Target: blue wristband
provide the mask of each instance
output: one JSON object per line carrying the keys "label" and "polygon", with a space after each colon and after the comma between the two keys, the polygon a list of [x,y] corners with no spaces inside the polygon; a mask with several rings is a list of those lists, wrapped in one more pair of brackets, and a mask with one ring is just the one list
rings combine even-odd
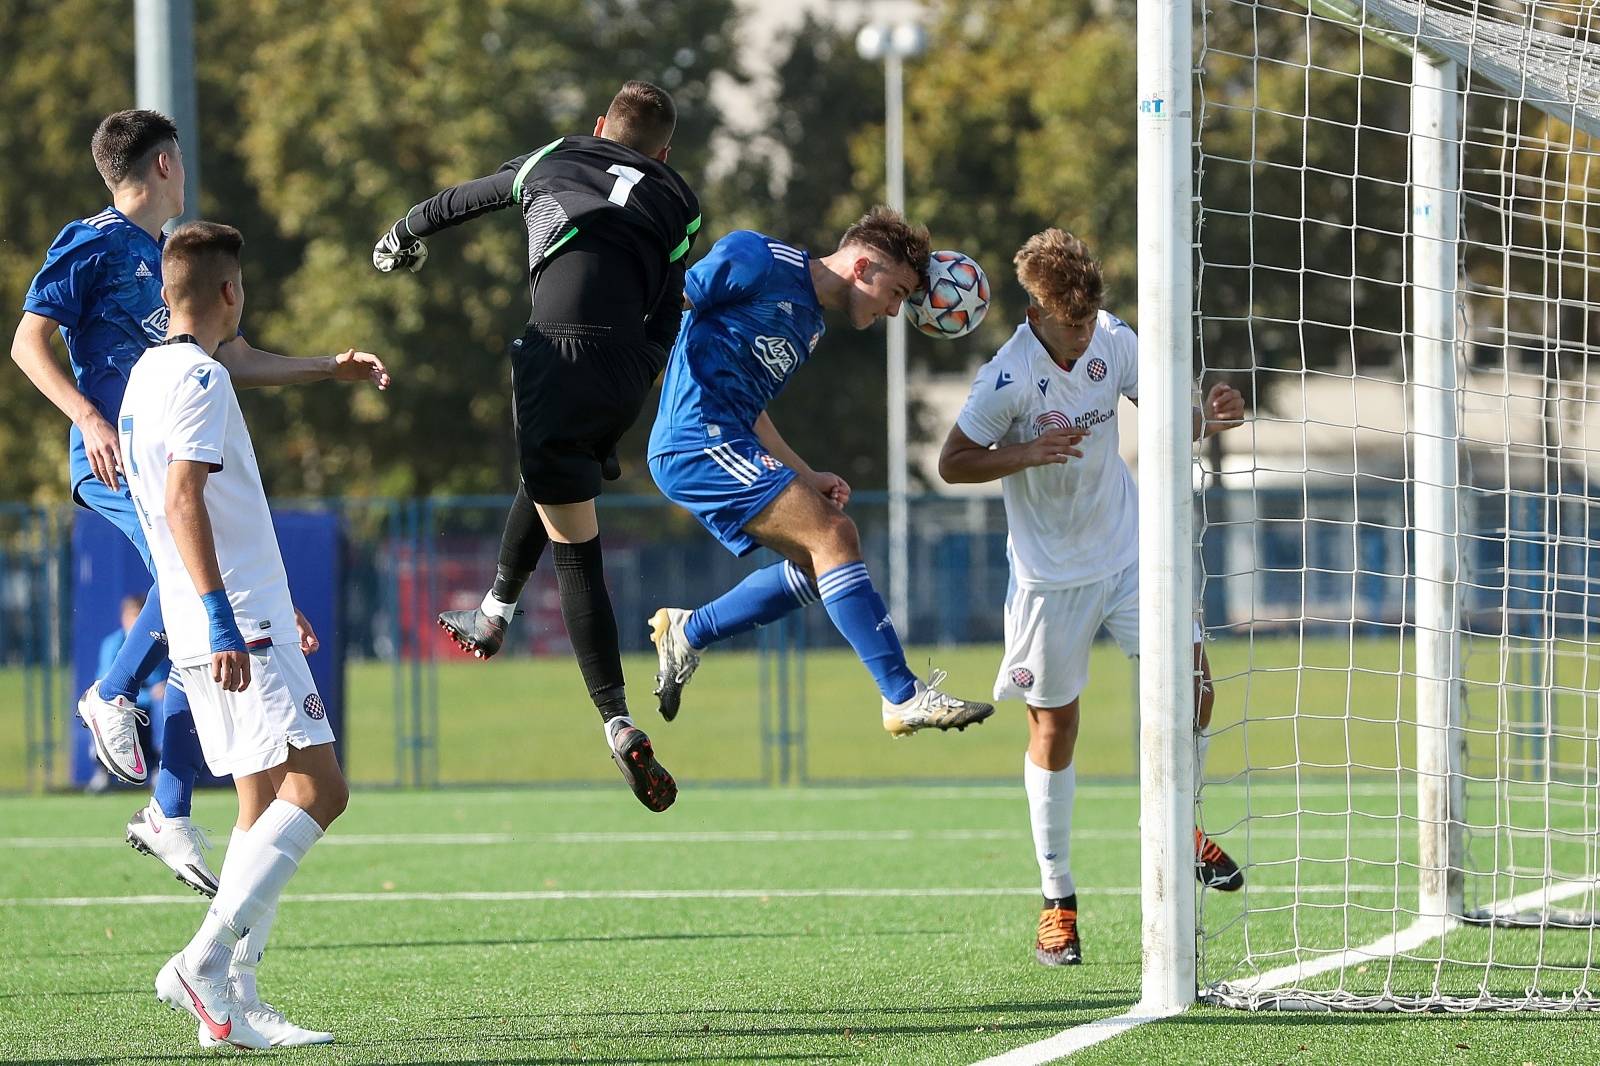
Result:
{"label": "blue wristband", "polygon": [[206,612],[210,629],[210,645],[212,653],[230,651],[247,651],[246,644],[237,624],[225,590],[217,590],[200,596]]}

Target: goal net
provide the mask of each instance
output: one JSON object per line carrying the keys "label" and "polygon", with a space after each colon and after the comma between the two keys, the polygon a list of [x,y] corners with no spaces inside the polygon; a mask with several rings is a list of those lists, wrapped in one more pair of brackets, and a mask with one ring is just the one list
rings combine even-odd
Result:
{"label": "goal net", "polygon": [[1238,894],[1204,893],[1197,902],[1197,986],[1207,1002],[1256,1009],[1378,1010],[1595,1009],[1600,922],[1600,236],[1600,111],[1600,11],[1593,4],[1363,0],[1196,0],[1195,361],[1205,383],[1225,379],[1248,391],[1255,418],[1199,452],[1196,577],[1216,689],[1209,759],[1197,792],[1197,820],[1244,867],[1248,885]]}

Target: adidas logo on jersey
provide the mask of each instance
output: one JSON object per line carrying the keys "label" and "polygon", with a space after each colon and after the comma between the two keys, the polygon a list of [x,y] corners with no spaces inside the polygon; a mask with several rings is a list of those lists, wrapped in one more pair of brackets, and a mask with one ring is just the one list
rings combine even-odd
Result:
{"label": "adidas logo on jersey", "polygon": [[780,310],[787,314],[792,316],[793,312],[793,307],[792,302],[785,300],[783,301],[779,301],[777,305]]}
{"label": "adidas logo on jersey", "polygon": [[147,279],[153,276],[152,272],[143,260],[140,260],[138,265],[134,273],[134,277],[138,279]]}

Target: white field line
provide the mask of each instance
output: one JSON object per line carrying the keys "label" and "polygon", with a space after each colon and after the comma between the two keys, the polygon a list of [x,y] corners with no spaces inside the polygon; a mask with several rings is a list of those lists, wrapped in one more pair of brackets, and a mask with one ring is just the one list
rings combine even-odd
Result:
{"label": "white field line", "polygon": [[[1294,985],[1321,974],[1411,951],[1460,927],[1459,920],[1442,917],[1419,918],[1403,929],[1369,943],[1335,954],[1289,964],[1231,984],[1243,991],[1268,990],[1287,985]],[[1597,888],[1594,881],[1561,881],[1492,904],[1488,909],[1495,913],[1513,914],[1535,906],[1547,906]]]}
{"label": "white field line", "polygon": [[1146,1013],[1136,1007],[1125,1014],[1084,1023],[1045,1039],[981,1061],[974,1066],[1038,1066],[1061,1059],[1147,1023],[1171,1016],[1170,1014]]}
{"label": "white field line", "polygon": [[[881,801],[886,792],[915,791],[918,800],[1017,800],[1024,797],[1020,779],[1016,785],[918,785],[914,780],[870,785],[832,785],[823,782],[801,787],[769,787],[758,784],[698,788],[694,792],[695,802],[752,804],[765,802],[806,803]],[[594,786],[461,788],[424,791],[380,788],[365,790],[355,785],[356,800],[392,802],[418,798],[435,804],[443,797],[477,803],[512,801],[532,804],[591,803],[607,786],[598,781]],[[1410,789],[1402,793],[1393,781],[1360,781],[1352,783],[1334,779],[1300,782],[1264,782],[1248,785],[1249,795],[1264,797],[1321,796],[1374,796],[1411,795]],[[1140,796],[1137,783],[1103,783],[1079,781],[1075,801],[1124,800]],[[1220,796],[1244,796],[1247,787],[1243,778],[1233,781],[1208,783],[1205,788]]]}
{"label": "white field line", "polygon": [[[821,898],[862,899],[908,897],[920,895],[959,897],[1038,897],[1038,886],[1019,887],[763,888],[530,890],[434,892],[410,891],[285,894],[283,901],[321,903],[439,902],[556,902],[573,900],[632,901],[679,900],[798,899]],[[44,897],[0,898],[0,907],[63,907],[201,905],[194,895],[165,894],[86,897]],[[1086,889],[1096,896],[1137,897],[1141,891],[1136,885]],[[1259,894],[1309,894],[1306,887],[1261,887],[1252,890]],[[1393,885],[1355,885],[1349,891],[1392,892]],[[1346,885],[1326,886],[1329,894],[1346,892]]]}
{"label": "white field line", "polygon": [[[849,842],[880,843],[1030,839],[1030,832],[1017,828],[968,828],[943,830],[761,830],[658,832],[473,833],[357,834],[334,833],[320,841],[318,846],[454,846],[459,847],[636,844],[727,844]],[[0,849],[75,849],[126,846],[126,842],[113,835],[52,837],[0,837]],[[1280,828],[1258,828],[1250,830],[1252,838],[1294,840],[1392,839],[1394,831],[1377,826],[1349,833],[1342,829],[1296,831],[1286,825]],[[1073,839],[1097,841],[1126,840],[1129,832],[1109,829],[1074,829]]]}

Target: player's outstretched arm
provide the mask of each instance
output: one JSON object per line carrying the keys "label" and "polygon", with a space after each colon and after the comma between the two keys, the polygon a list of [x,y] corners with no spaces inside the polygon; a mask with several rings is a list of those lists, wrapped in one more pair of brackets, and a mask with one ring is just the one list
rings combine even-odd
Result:
{"label": "player's outstretched arm", "polygon": [[116,489],[122,462],[119,438],[110,423],[79,390],[72,376],[64,369],[51,349],[50,338],[60,326],[54,319],[31,312],[24,312],[14,336],[11,352],[14,361],[37,389],[78,427],[83,437],[90,467],[96,477],[110,488]]}
{"label": "player's outstretched arm", "polygon": [[402,268],[417,273],[426,262],[428,251],[423,239],[443,229],[459,225],[488,212],[512,206],[520,198],[525,156],[507,163],[496,173],[447,188],[415,206],[378,239],[373,252],[373,266],[385,274]]}
{"label": "player's outstretched arm", "polygon": [[1082,452],[1076,446],[1090,433],[1079,429],[1054,429],[1041,433],[1035,440],[993,448],[974,441],[958,426],[953,426],[941,450],[938,467],[941,478],[951,484],[967,484],[993,481],[1035,466],[1065,463],[1074,458],[1082,458]]}
{"label": "player's outstretched arm", "polygon": [[763,411],[756,421],[753,428],[765,448],[776,458],[795,471],[802,481],[810,485],[841,509],[847,504],[851,493],[850,487],[844,479],[833,473],[813,469],[790,447],[778,431],[767,412]]}
{"label": "player's outstretched arm", "polygon": [[227,597],[216,552],[212,526],[204,499],[204,491],[211,467],[205,462],[175,459],[168,467],[164,504],[171,535],[188,574],[205,607],[209,623],[213,678],[227,691],[243,691],[250,681],[250,657]]}
{"label": "player's outstretched arm", "polygon": [[239,336],[221,346],[214,357],[226,367],[236,387],[262,387],[330,380],[353,382],[369,381],[382,391],[390,385],[391,378],[382,360],[376,355],[351,349],[337,355],[322,357],[290,357],[258,349]]}

